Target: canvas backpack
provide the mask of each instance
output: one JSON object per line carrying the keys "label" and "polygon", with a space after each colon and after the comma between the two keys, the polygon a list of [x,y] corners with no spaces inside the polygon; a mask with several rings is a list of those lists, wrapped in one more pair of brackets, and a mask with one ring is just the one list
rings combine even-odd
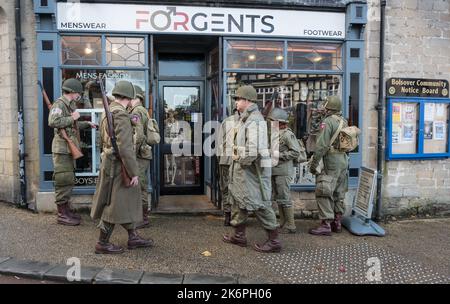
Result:
{"label": "canvas backpack", "polygon": [[150,118],[149,119],[147,125],[146,135],[147,137],[147,144],[152,145],[157,144],[160,142],[160,138],[159,129],[157,123],[154,119]]}
{"label": "canvas backpack", "polygon": [[294,160],[294,165],[297,166],[297,165],[305,162],[309,159],[307,159],[306,149],[302,140],[301,139],[297,139],[300,147],[300,153],[297,159]]}
{"label": "canvas backpack", "polygon": [[332,115],[339,120],[339,126],[337,130],[333,136],[331,140],[331,144],[333,144],[337,138],[339,140],[338,145],[338,151],[343,152],[350,152],[354,150],[358,147],[359,143],[359,135],[361,132],[361,130],[355,126],[350,126],[344,127],[344,119],[336,115]]}

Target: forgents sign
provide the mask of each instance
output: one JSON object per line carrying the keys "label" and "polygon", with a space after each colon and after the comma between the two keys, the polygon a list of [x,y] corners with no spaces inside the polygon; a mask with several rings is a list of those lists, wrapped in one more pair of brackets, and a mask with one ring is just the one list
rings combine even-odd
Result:
{"label": "forgents sign", "polygon": [[345,13],[304,11],[254,9],[241,8],[174,6],[111,4],[71,3],[59,2],[57,8],[57,26],[60,31],[116,32],[163,33],[196,34],[233,35],[291,37],[306,37],[340,39],[345,39]]}

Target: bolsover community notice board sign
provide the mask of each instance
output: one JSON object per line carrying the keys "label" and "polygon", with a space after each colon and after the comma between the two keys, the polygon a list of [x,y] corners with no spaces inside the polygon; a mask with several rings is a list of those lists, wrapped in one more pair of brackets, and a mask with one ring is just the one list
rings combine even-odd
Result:
{"label": "bolsover community notice board sign", "polygon": [[345,13],[331,12],[256,9],[242,8],[208,7],[178,6],[136,5],[122,4],[108,4],[57,2],[57,29],[63,31],[154,33],[199,34],[286,37],[296,38],[300,37],[338,39],[345,39]]}

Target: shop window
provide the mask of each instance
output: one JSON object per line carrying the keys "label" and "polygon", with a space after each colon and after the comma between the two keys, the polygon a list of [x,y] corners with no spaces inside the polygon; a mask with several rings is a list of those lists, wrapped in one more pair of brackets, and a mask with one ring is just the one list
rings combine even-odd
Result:
{"label": "shop window", "polygon": [[250,41],[232,40],[227,42],[227,67],[231,69],[282,69],[284,61],[284,43],[281,41]]}
{"label": "shop window", "polygon": [[101,49],[101,36],[61,36],[62,62],[63,65],[101,65],[102,52]]}
{"label": "shop window", "polygon": [[288,69],[301,70],[342,70],[342,55],[341,46],[337,44],[328,44],[308,43],[288,42],[288,56],[287,60]]}
{"label": "shop window", "polygon": [[388,132],[387,136],[388,140],[387,159],[413,159],[428,158],[449,157],[449,135],[448,131],[449,117],[449,109],[450,100],[414,99],[388,99],[388,115],[387,128]]}
{"label": "shop window", "polygon": [[[103,112],[103,106],[100,88],[98,82],[100,79],[104,82],[107,95],[111,95],[112,90],[116,82],[122,80],[130,81],[146,90],[145,71],[120,70],[90,69],[62,69],[62,81],[69,78],[75,78],[80,80],[84,89],[83,97],[77,105],[77,111],[81,113],[80,121],[89,121],[100,124]],[[80,130],[81,148],[84,156],[76,161],[76,186],[91,186],[95,185],[100,166],[101,142],[99,130],[91,129]]]}
{"label": "shop window", "polygon": [[[324,116],[323,107],[325,98],[330,95],[335,95],[342,96],[342,77],[338,75],[277,73],[242,73],[234,72],[232,73],[227,73],[227,93],[228,105],[232,102],[231,97],[240,85],[250,84],[256,88],[258,98],[257,103],[263,115],[267,115],[273,107],[277,107],[282,108],[289,113],[289,126],[294,132],[297,138],[304,140],[309,158],[315,150],[315,140],[317,135],[320,130],[320,123]],[[292,184],[306,186],[310,186],[315,185],[315,179],[313,175],[309,173],[307,162],[299,165],[295,168]]]}
{"label": "shop window", "polygon": [[109,66],[139,67],[142,67],[146,65],[145,60],[145,39],[138,37],[106,37],[106,64]]}

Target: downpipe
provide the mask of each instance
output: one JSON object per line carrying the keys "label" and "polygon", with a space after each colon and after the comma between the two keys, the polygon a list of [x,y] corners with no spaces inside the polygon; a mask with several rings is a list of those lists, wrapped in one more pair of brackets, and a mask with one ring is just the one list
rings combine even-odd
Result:
{"label": "downpipe", "polygon": [[376,210],[376,214],[375,221],[381,221],[382,217],[382,193],[383,171],[383,166],[384,146],[383,135],[384,131],[383,122],[383,117],[385,109],[384,94],[384,51],[385,29],[385,14],[386,0],[380,0],[380,45],[379,68],[378,102],[377,109],[378,113],[378,130],[377,153],[377,191]]}
{"label": "downpipe", "polygon": [[24,40],[22,36],[21,23],[21,5],[20,0],[15,0],[15,28],[16,34],[15,38],[16,46],[16,71],[17,75],[18,117],[18,139],[19,161],[19,170],[20,192],[20,196],[18,204],[20,208],[28,209],[27,196],[26,173],[25,160],[26,162],[25,143],[24,112],[23,99],[23,71],[22,48],[22,43]]}

